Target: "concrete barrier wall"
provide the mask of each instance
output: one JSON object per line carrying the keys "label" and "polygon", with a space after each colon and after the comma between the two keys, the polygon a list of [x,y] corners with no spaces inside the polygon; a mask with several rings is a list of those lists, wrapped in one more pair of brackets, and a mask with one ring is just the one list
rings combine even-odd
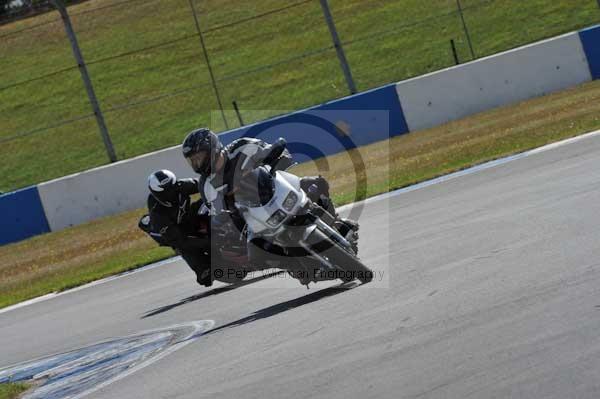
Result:
{"label": "concrete barrier wall", "polygon": [[577,32],[527,46],[462,65],[398,83],[397,89],[410,131],[422,130],[486,110],[520,101],[570,87],[591,80],[590,70],[582,44]]}
{"label": "concrete barrier wall", "polygon": [[[395,91],[395,85],[387,86],[308,109],[231,131],[220,135],[222,142],[227,144],[240,137],[249,135],[258,137],[270,142],[282,136],[289,141],[291,150],[296,153],[295,158],[302,161],[336,153],[354,147],[389,138],[390,128],[397,134],[406,133],[407,129]],[[147,194],[147,175],[158,169],[170,169],[178,176],[192,176],[193,172],[181,156],[180,146],[171,148],[40,184],[39,193],[50,229],[54,231],[116,213],[139,208],[145,205]]]}
{"label": "concrete barrier wall", "polygon": [[[299,161],[316,158],[386,139],[392,136],[431,127],[486,110],[563,89],[594,79],[600,79],[600,25],[576,33],[572,33],[413,79],[386,86],[221,134],[223,142],[228,143],[239,137],[251,135],[270,142],[283,135],[289,141],[291,150]],[[178,146],[44,183],[37,186],[0,196],[0,210],[4,216],[0,231],[0,245],[86,222],[94,219],[143,206],[147,195],[146,178],[152,171],[165,168],[173,170],[178,176],[191,176],[192,172],[183,159]]]}
{"label": "concrete barrier wall", "polygon": [[46,217],[51,230],[55,231],[102,217],[129,210],[138,208],[144,205],[147,194],[147,178],[149,174],[158,169],[169,169],[183,176],[190,175],[189,167],[182,157],[179,148],[171,148],[128,160],[90,170],[40,184],[38,190]]}

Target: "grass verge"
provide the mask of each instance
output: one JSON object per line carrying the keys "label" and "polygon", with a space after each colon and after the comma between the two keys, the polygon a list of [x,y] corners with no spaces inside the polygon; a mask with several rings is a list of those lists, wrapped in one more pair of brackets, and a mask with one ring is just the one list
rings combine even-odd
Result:
{"label": "grass verge", "polygon": [[[533,148],[600,128],[600,80],[561,92],[479,114],[434,128],[401,136],[358,149],[365,163],[368,184],[367,197],[468,167],[472,165]],[[0,308],[34,297],[68,288],[171,256],[172,250],[158,247],[137,228],[137,220],[144,210],[138,210],[106,218],[58,232],[36,237],[26,241],[0,247]],[[338,205],[353,201],[356,183],[355,174],[349,163],[349,154],[339,154],[327,158],[328,169],[319,171],[330,180],[334,199]],[[296,166],[295,173],[302,175],[314,174],[319,169],[316,162]]]}
{"label": "grass verge", "polygon": [[30,387],[24,383],[2,383],[0,386],[0,399],[16,399],[24,392]]}

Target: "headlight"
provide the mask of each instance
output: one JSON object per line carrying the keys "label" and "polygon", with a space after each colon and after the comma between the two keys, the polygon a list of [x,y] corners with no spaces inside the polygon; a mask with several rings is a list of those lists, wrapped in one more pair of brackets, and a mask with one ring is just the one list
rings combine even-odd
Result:
{"label": "headlight", "polygon": [[287,216],[285,212],[278,210],[270,216],[266,223],[270,225],[270,226],[275,227],[279,226]]}
{"label": "headlight", "polygon": [[283,202],[283,208],[288,211],[291,211],[292,209],[296,204],[298,200],[298,196],[292,191],[291,190]]}

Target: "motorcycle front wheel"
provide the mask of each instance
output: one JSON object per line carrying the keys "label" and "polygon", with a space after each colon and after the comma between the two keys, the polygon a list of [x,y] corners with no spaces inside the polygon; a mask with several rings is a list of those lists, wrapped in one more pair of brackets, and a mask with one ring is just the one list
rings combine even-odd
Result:
{"label": "motorcycle front wheel", "polygon": [[307,242],[312,250],[316,252],[319,256],[323,256],[327,258],[330,263],[346,272],[340,278],[345,281],[349,281],[357,279],[363,283],[367,283],[373,280],[374,275],[373,271],[363,264],[358,258],[342,248],[324,232],[317,228],[307,237]]}

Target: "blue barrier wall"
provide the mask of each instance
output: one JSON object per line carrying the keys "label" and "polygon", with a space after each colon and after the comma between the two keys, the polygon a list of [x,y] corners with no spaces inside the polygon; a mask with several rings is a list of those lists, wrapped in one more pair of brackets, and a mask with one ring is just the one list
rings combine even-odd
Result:
{"label": "blue barrier wall", "polygon": [[0,214],[2,218],[2,222],[0,225],[0,245],[18,241],[37,235],[49,232],[50,231],[41,202],[37,187],[30,187],[25,189],[5,194],[0,196]]}
{"label": "blue barrier wall", "polygon": [[270,143],[280,137],[285,137],[288,142],[288,146],[296,161],[300,162],[338,153],[342,151],[388,139],[392,136],[403,134],[409,131],[395,88],[395,84],[386,86],[330,102],[314,107],[240,128],[220,135],[221,140],[227,144],[240,137],[256,137]]}
{"label": "blue barrier wall", "polygon": [[600,79],[600,25],[580,31],[579,34],[588,62],[593,79]]}

